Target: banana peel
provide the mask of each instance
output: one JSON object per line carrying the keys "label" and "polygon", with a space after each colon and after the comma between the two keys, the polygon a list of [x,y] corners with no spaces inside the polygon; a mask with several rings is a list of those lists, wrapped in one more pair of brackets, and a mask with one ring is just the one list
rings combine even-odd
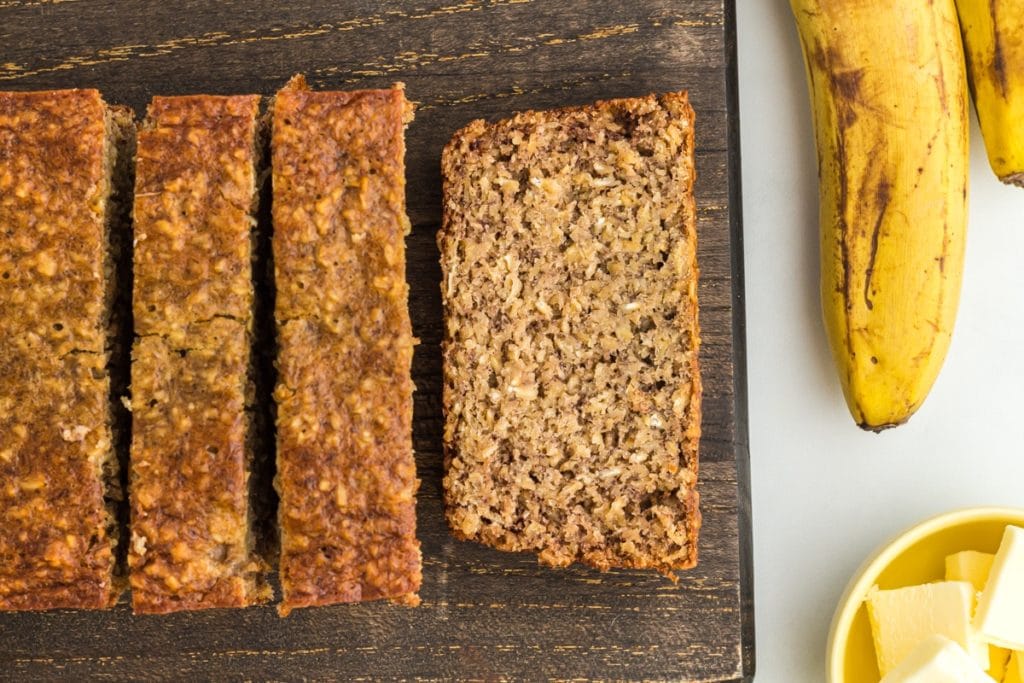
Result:
{"label": "banana peel", "polygon": [[965,245],[968,186],[968,89],[954,0],[895,2],[889,0],[790,0],[803,50],[811,98],[819,171],[820,209],[821,298],[827,335],[850,412],[859,426],[876,431],[904,423],[921,406],[937,377],[949,347],[959,299]]}
{"label": "banana peel", "polygon": [[1024,0],[956,0],[968,70],[969,83],[990,164],[999,179],[1006,183],[1024,187]]}

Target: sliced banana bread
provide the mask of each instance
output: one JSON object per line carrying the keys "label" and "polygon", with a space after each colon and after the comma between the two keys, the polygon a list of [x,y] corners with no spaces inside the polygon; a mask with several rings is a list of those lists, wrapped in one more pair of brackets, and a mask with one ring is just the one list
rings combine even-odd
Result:
{"label": "sliced banana bread", "polygon": [[269,600],[271,591],[263,576],[266,568],[253,551],[253,523],[248,486],[253,455],[251,334],[253,326],[253,217],[257,196],[259,96],[155,97],[139,135],[135,197],[134,316],[137,339],[132,352],[132,436],[130,472],[131,540],[129,551],[133,608],[141,614],[195,609],[244,606]]}
{"label": "sliced banana bread", "polygon": [[693,162],[694,116],[685,93],[672,93],[544,112],[526,112],[496,123],[474,121],[457,133],[442,153],[444,223],[439,234],[445,319],[444,357],[445,467],[444,487],[448,521],[455,535],[506,550],[538,552],[541,562],[558,567],[577,561],[597,567],[654,568],[664,573],[695,565],[700,518],[696,488],[701,411]]}
{"label": "sliced banana bread", "polygon": [[405,213],[404,129],[413,111],[401,88],[347,92],[311,91],[299,76],[276,95],[272,121],[273,249],[277,294],[275,314],[278,338],[277,447],[282,615],[297,607],[384,598],[415,604],[421,579],[420,547],[415,534],[415,495],[418,485],[412,447],[412,336],[405,271],[405,236],[411,227]]}
{"label": "sliced banana bread", "polygon": [[118,240],[115,168],[135,130],[130,111],[108,107],[95,89],[40,92],[0,93],[0,609],[103,608],[115,603],[124,583],[114,576],[117,533],[113,502],[120,494],[116,479],[118,465],[112,443],[112,409],[110,386],[111,311],[114,297],[114,247]]}

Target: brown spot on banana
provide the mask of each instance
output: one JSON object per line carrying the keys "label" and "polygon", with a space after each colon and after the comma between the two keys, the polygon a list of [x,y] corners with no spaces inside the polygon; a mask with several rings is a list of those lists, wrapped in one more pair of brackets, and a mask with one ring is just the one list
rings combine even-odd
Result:
{"label": "brown spot on banana", "polygon": [[948,115],[949,113],[949,104],[946,87],[945,76],[944,71],[940,69],[939,73],[935,76],[936,86],[943,112]]}
{"label": "brown spot on banana", "polygon": [[[926,322],[932,327],[933,334],[929,335],[927,347],[917,354],[915,361],[920,362],[930,357],[933,352],[936,343],[946,332],[938,319],[927,318]],[[945,263],[949,249],[950,234],[949,213],[947,205],[944,209],[943,222],[943,235],[940,254],[938,258],[940,277],[945,277]],[[936,315],[941,316],[945,303],[945,288],[939,287],[935,309]],[[966,182],[963,186],[964,197],[966,201]]]}
{"label": "brown spot on banana", "polygon": [[[805,50],[805,54],[811,54],[815,66],[823,73],[827,73],[828,64],[825,51],[820,42],[815,42],[814,50],[810,52]],[[801,34],[801,41],[803,38]]]}
{"label": "brown spot on banana", "polygon": [[1002,32],[1001,34],[997,20],[998,14],[998,8],[1000,0],[990,0],[990,10],[994,25],[994,46],[992,60],[992,71],[999,86],[1000,93],[1004,100],[1008,98],[1008,91],[1009,85],[1005,57]]}
{"label": "brown spot on banana", "polygon": [[875,204],[878,215],[874,224],[871,237],[869,257],[865,273],[864,298],[865,304],[868,310],[873,310],[873,303],[871,299],[871,284],[878,248],[880,234],[885,214],[891,199],[889,180],[883,178],[877,187],[875,193]]}
{"label": "brown spot on banana", "polygon": [[[926,146],[927,154],[929,157],[934,151],[934,145],[938,138],[939,131],[935,131]],[[926,167],[922,165],[917,168],[917,174],[913,188],[916,190],[920,185]]]}
{"label": "brown spot on banana", "polygon": [[863,78],[863,69],[852,69],[829,75],[833,82],[834,90],[839,97],[841,101],[846,101],[852,103],[859,101],[861,92],[861,82]]}
{"label": "brown spot on banana", "polygon": [[852,266],[849,243],[851,236],[847,216],[849,205],[849,182],[847,168],[846,134],[853,121],[847,123],[837,106],[836,144],[835,149],[838,178],[838,212],[839,243],[841,252],[843,277],[841,285],[847,318],[847,322],[845,326],[846,334],[846,344],[852,354],[853,350],[850,334],[852,323],[849,314],[852,309]]}
{"label": "brown spot on banana", "polygon": [[835,108],[836,122],[836,142],[835,151],[838,176],[838,215],[839,241],[842,263],[842,278],[841,289],[846,319],[844,327],[844,342],[852,358],[855,353],[851,336],[854,325],[852,315],[854,310],[853,291],[853,267],[850,244],[854,237],[847,218],[850,206],[850,183],[848,175],[847,134],[858,118],[855,106],[860,96],[860,87],[863,74],[862,69],[842,69],[829,64],[839,58],[834,50],[822,50],[819,43],[816,50],[823,72],[829,75],[828,82]]}
{"label": "brown spot on banana", "polygon": [[[832,68],[827,71],[830,85],[837,111],[837,122],[840,128],[848,129],[856,123],[858,117],[855,107],[861,101],[861,83],[865,72],[861,68],[848,69]],[[830,61],[837,61],[834,51],[830,50],[828,54]]]}

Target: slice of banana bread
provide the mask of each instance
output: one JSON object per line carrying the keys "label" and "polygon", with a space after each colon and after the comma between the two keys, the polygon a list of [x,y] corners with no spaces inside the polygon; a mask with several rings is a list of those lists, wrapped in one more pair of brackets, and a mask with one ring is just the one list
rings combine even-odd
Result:
{"label": "slice of banana bread", "polygon": [[413,114],[401,88],[339,92],[309,90],[298,76],[276,95],[272,121],[273,245],[277,294],[275,314],[278,338],[277,445],[282,615],[297,607],[384,598],[415,604],[421,580],[420,544],[416,538],[415,495],[418,485],[412,447],[412,336],[405,271],[405,236],[411,227],[405,213],[404,129]]}
{"label": "slice of banana bread", "polygon": [[545,112],[527,112],[493,124],[476,120],[456,134],[442,154],[444,224],[439,235],[445,320],[444,358],[445,466],[444,486],[448,520],[455,535],[506,550],[538,552],[543,563],[561,567],[578,561],[603,569],[614,567],[653,568],[665,573],[695,565],[700,518],[696,491],[701,391],[698,358],[696,234],[693,198],[693,113],[685,93],[673,93]]}
{"label": "slice of banana bread", "polygon": [[115,603],[124,586],[114,575],[117,532],[113,501],[120,493],[116,483],[117,463],[112,443],[112,408],[110,390],[111,311],[114,294],[114,247],[117,243],[116,168],[135,130],[128,111],[107,106],[96,89],[40,92],[0,93],[0,609],[103,608]]}
{"label": "slice of banana bread", "polygon": [[253,553],[253,525],[248,484],[253,456],[251,335],[253,326],[252,248],[257,187],[259,96],[196,96],[154,98],[139,134],[135,198],[134,319],[137,337],[132,356],[132,438],[129,488],[131,508],[130,578],[133,608],[140,614],[196,609],[245,606],[269,600],[272,593],[264,578],[265,565]]}

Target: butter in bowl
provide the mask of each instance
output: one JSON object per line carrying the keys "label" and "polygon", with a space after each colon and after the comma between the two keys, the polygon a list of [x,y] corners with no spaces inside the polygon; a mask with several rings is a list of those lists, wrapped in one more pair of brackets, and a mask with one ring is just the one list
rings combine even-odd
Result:
{"label": "butter in bowl", "polygon": [[873,555],[851,581],[836,611],[829,638],[828,679],[833,683],[940,683],[951,681],[967,683],[1024,683],[1021,675],[1024,664],[1024,510],[1004,508],[980,508],[947,513],[913,527]]}

